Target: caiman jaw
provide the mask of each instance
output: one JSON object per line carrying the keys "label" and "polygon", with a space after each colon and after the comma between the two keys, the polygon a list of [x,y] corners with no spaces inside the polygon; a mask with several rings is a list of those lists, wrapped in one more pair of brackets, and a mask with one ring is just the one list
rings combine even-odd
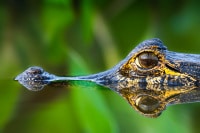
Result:
{"label": "caiman jaw", "polygon": [[200,62],[198,62],[200,55],[189,54],[185,54],[168,51],[167,49],[159,39],[152,39],[143,42],[130,52],[127,57],[114,67],[111,69],[104,72],[86,76],[66,77],[59,77],[49,73],[45,72],[42,68],[38,67],[33,67],[29,68],[21,74],[14,79],[19,81],[19,82],[30,90],[37,91],[43,89],[44,86],[48,85],[53,82],[54,83],[64,82],[72,80],[83,80],[97,83],[98,84],[109,88],[115,91],[125,98],[129,102],[132,107],[143,115],[150,117],[158,117],[166,107],[167,105],[184,103],[200,101],[200,91],[199,87],[200,71]]}

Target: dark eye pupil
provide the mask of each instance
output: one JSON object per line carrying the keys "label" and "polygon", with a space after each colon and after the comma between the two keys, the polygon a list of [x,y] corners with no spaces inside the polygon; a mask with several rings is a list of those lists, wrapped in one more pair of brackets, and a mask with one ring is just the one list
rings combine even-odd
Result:
{"label": "dark eye pupil", "polygon": [[147,68],[152,68],[158,64],[158,58],[154,53],[150,52],[145,52],[147,53],[143,53],[139,55],[138,60],[139,58],[139,64],[142,66],[140,67]]}
{"label": "dark eye pupil", "polygon": [[141,97],[138,103],[138,109],[143,112],[146,113],[151,113],[155,111],[159,106],[159,101],[156,99],[150,96],[145,96]]}

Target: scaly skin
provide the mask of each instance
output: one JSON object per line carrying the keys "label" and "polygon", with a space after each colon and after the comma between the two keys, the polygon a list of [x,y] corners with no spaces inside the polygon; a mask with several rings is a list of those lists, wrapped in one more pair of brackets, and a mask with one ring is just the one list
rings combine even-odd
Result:
{"label": "scaly skin", "polygon": [[[152,40],[147,40],[141,43],[134,49],[129,53],[127,57],[118,64],[111,69],[104,72],[86,76],[68,77],[59,77],[49,73],[45,72],[42,68],[38,67],[33,67],[29,68],[14,79],[17,80],[23,85],[30,90],[37,91],[43,89],[43,87],[51,83],[55,83],[64,82],[71,80],[82,80],[94,82],[98,84],[106,87],[111,89],[118,93],[128,101],[133,108],[142,114],[148,117],[158,117],[166,107],[168,105],[183,103],[196,102],[200,101],[199,85],[200,73],[200,55],[190,54],[186,54],[168,51],[167,49],[159,39],[150,39]],[[143,53],[153,53],[156,57],[157,61],[156,65],[151,68],[144,68],[138,65],[138,57]]]}

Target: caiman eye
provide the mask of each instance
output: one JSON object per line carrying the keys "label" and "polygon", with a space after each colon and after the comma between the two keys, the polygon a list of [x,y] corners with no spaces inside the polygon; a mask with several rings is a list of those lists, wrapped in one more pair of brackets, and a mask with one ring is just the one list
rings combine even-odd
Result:
{"label": "caiman eye", "polygon": [[143,53],[142,53],[137,57],[135,62],[139,67],[143,68],[148,69],[152,68],[158,64],[158,57],[152,52],[145,52]]}
{"label": "caiman eye", "polygon": [[143,96],[139,97],[136,101],[136,104],[139,110],[143,112],[144,113],[151,113],[158,109],[158,108],[160,105],[159,101],[156,99],[150,96]]}

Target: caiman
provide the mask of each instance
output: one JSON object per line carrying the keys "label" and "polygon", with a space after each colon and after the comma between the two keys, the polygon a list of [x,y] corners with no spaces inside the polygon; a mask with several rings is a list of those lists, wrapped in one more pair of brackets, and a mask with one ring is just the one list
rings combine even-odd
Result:
{"label": "caiman", "polygon": [[142,42],[129,53],[127,57],[122,60],[122,61],[112,68],[106,71],[95,74],[84,76],[64,77],[60,77],[49,73],[45,71],[40,67],[31,67],[26,70],[15,78],[17,81],[28,89],[34,91],[38,91],[43,89],[47,85],[52,83],[63,82],[67,82],[71,80],[81,80],[93,82],[97,84],[111,89],[119,94],[127,100],[132,107],[143,115],[149,117],[158,117],[167,106],[176,104],[196,102],[200,101],[200,55],[194,54],[177,53],[177,52],[168,51],[166,47],[161,40],[154,38],[156,39],[147,40]]}

